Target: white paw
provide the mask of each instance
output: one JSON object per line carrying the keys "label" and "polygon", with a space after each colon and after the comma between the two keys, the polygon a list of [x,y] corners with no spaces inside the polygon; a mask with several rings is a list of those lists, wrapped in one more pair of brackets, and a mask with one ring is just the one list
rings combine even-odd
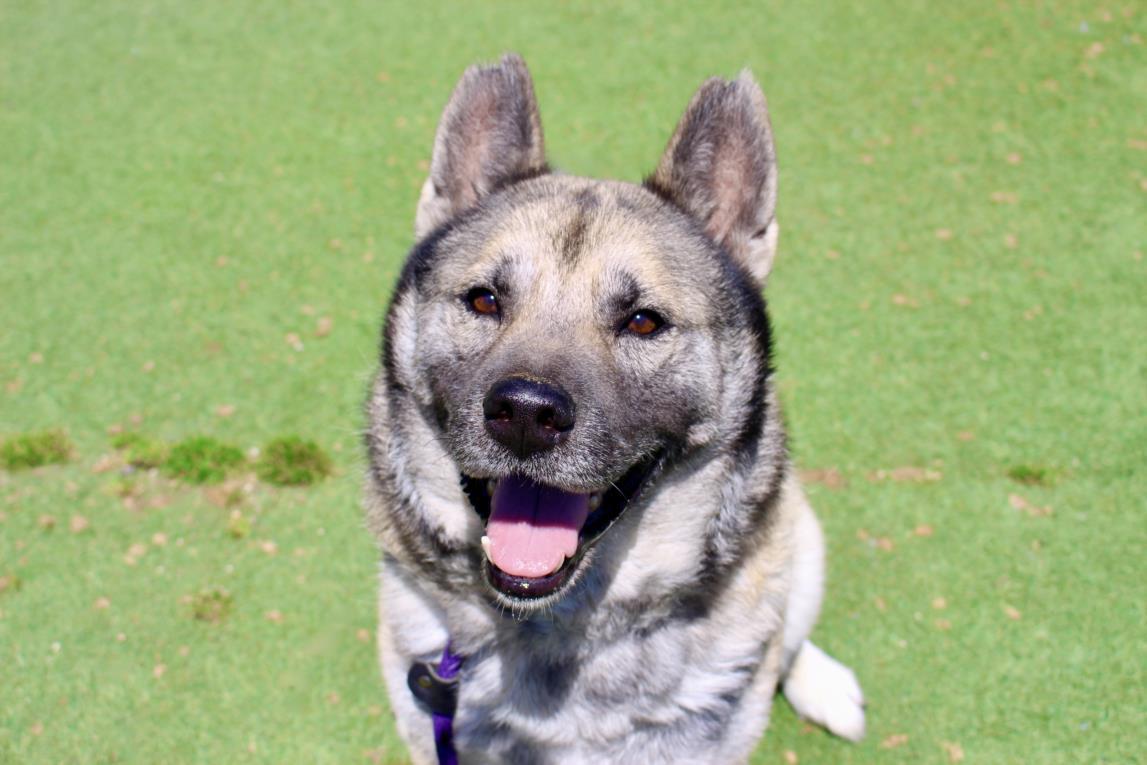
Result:
{"label": "white paw", "polygon": [[792,706],[800,716],[820,725],[836,735],[852,741],[859,741],[865,734],[864,698],[854,672],[825,653],[807,639],[803,644],[783,682],[782,691]]}

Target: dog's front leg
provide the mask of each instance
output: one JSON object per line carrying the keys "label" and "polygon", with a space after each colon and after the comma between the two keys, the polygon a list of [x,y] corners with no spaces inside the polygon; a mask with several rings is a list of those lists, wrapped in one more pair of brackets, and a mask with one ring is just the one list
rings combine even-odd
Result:
{"label": "dog's front leg", "polygon": [[824,539],[818,522],[802,489],[794,480],[785,487],[785,500],[800,504],[793,532],[793,555],[791,587],[786,608],[784,635],[785,671],[782,680],[782,692],[799,715],[824,727],[834,734],[853,741],[863,738],[865,731],[864,697],[853,671],[827,654],[807,639],[818,617],[824,586]]}

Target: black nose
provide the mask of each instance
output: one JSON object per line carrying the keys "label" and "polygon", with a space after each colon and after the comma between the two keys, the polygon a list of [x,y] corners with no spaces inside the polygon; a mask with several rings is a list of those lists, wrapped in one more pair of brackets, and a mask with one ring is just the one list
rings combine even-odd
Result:
{"label": "black nose", "polygon": [[483,405],[486,428],[493,437],[519,457],[524,458],[552,448],[566,439],[575,422],[573,401],[561,387],[514,376],[501,381],[492,387],[485,397]]}

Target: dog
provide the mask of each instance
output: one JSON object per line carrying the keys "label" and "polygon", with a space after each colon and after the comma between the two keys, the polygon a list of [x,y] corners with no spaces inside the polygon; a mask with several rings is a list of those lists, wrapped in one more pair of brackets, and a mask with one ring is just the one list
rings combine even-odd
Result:
{"label": "dog", "polygon": [[397,728],[415,762],[584,763],[745,763],[766,727],[772,701],[779,689],[800,715],[849,740],[864,736],[864,699],[853,672],[807,640],[821,606],[824,572],[823,535],[790,461],[772,372],[770,327],[761,293],[777,250],[777,167],[766,99],[751,74],[706,80],[692,98],[654,173],[641,185],[566,176],[548,168],[532,81],[523,59],[508,54],[495,65],[471,67],[462,75],[442,116],[415,218],[415,238],[384,323],[380,367],[368,397],[366,519],[382,550],[378,650]]}

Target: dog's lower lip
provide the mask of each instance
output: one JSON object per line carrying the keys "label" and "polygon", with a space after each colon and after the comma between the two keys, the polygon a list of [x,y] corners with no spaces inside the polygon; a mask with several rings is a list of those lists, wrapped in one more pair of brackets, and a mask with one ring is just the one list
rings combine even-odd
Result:
{"label": "dog's lower lip", "polygon": [[554,573],[541,577],[522,577],[508,574],[487,560],[485,564],[486,575],[490,583],[504,595],[517,599],[530,599],[543,597],[554,593],[566,582],[574,567],[574,559],[566,560]]}

